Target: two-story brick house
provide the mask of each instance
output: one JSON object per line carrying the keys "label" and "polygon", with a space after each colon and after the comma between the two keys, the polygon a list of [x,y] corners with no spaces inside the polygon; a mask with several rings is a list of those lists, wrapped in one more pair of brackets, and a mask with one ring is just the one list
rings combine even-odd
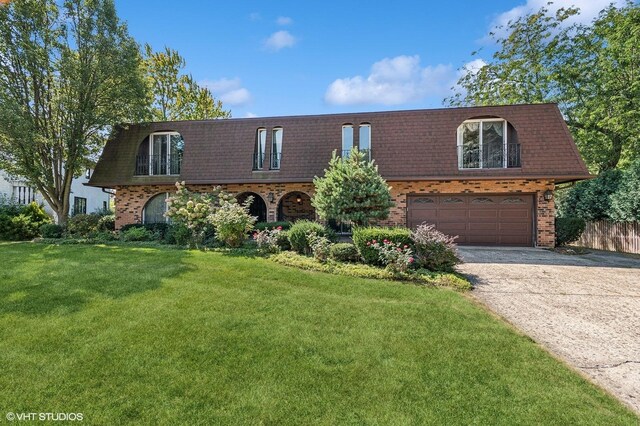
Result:
{"label": "two-story brick house", "polygon": [[123,126],[107,144],[89,184],[116,189],[116,227],[129,223],[163,221],[167,194],[173,192],[175,181],[183,181],[194,191],[208,191],[218,185],[242,199],[249,195],[256,197],[251,211],[262,220],[291,220],[315,217],[311,201],[314,176],[322,176],[333,151],[344,155],[353,145],[366,152],[378,164],[380,172],[392,188],[394,206],[386,225],[414,226],[425,221],[433,223],[446,234],[460,235],[458,243],[549,247],[554,245],[554,208],[553,191],[556,184],[588,178],[589,175],[556,104],[481,107],[197,121],[161,122]]}

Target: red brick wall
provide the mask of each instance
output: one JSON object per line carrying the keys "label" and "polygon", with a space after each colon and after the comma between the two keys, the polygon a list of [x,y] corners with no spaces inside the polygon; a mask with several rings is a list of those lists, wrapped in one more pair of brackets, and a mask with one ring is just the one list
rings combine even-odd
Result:
{"label": "red brick wall", "polygon": [[[554,189],[553,180],[521,180],[506,180],[430,181],[390,181],[392,196],[395,206],[391,209],[390,217],[381,224],[393,226],[406,226],[407,195],[425,193],[482,193],[489,194],[512,193],[527,193],[536,194],[536,244],[540,247],[553,247],[555,239],[555,229],[554,225],[555,209],[554,201],[545,201],[543,195],[545,191]],[[116,229],[127,223],[138,223],[142,221],[142,211],[145,204],[153,195],[163,192],[173,192],[176,187],[169,185],[155,185],[151,186],[129,186],[116,188]],[[253,192],[259,194],[264,200],[267,206],[267,217],[269,221],[275,221],[277,216],[277,206],[283,196],[290,192],[299,191],[312,196],[314,188],[312,183],[284,184],[242,184],[222,185],[223,189],[234,194],[245,192]],[[215,185],[191,185],[189,189],[198,192],[209,192]],[[269,194],[273,194],[273,202],[269,201]]]}

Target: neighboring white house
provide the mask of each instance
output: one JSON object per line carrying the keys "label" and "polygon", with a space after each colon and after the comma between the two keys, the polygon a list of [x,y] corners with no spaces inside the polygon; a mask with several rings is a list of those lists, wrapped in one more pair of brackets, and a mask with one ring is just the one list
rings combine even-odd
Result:
{"label": "neighboring white house", "polygon": [[[70,214],[91,213],[101,210],[110,208],[112,195],[104,192],[99,188],[91,187],[84,185],[89,179],[92,170],[87,170],[86,174],[73,180],[71,188],[70,201]],[[27,204],[33,201],[44,204],[45,211],[56,220],[56,215],[38,191],[31,187],[22,179],[10,176],[2,170],[0,170],[0,197],[6,197],[20,204]]]}

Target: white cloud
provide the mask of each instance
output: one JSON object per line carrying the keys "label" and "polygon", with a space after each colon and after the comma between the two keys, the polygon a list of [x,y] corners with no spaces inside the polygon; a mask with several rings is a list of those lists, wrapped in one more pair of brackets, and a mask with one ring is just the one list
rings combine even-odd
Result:
{"label": "white cloud", "polygon": [[254,118],[258,117],[258,115],[252,112],[247,112],[244,117],[247,118]]}
{"label": "white cloud", "polygon": [[392,58],[386,58],[372,65],[370,74],[366,77],[357,76],[338,79],[330,84],[325,94],[325,101],[331,104],[347,105],[360,104],[372,104],[397,105],[420,100],[430,96],[441,96],[448,95],[452,86],[456,83],[458,76],[455,70],[451,64],[439,64],[432,66],[421,67],[419,55],[410,56],[402,55]]}
{"label": "white cloud", "polygon": [[265,40],[264,44],[266,48],[273,51],[277,51],[287,47],[291,47],[295,45],[297,39],[287,31],[282,30],[274,33],[267,39]]}
{"label": "white cloud", "polygon": [[223,104],[230,106],[239,106],[248,104],[252,100],[250,92],[246,88],[242,87],[241,80],[238,78],[229,79],[223,78],[218,80],[205,80],[199,83],[210,89],[215,97],[223,102]]}
{"label": "white cloud", "polygon": [[[541,7],[546,7],[550,14],[555,14],[557,10],[561,8],[576,7],[580,9],[580,14],[572,17],[565,21],[567,24],[578,23],[586,24],[590,22],[598,15],[601,10],[607,8],[612,2],[616,7],[620,7],[625,4],[625,0],[572,0],[556,1],[552,4],[548,4],[549,0],[526,0],[526,3],[515,7],[505,12],[498,15],[492,22],[490,26],[491,31],[495,32],[499,36],[505,36],[504,28],[510,21],[514,21],[527,14],[538,11]],[[489,37],[485,37],[483,41],[490,41]]]}
{"label": "white cloud", "polygon": [[279,25],[283,26],[290,25],[293,23],[293,19],[289,17],[281,16],[276,19],[276,23]]}

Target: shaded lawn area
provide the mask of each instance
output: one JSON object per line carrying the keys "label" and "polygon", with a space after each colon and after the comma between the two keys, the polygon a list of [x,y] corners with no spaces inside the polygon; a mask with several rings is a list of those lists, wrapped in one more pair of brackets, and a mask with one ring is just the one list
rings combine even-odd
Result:
{"label": "shaded lawn area", "polygon": [[328,424],[344,423],[397,424],[637,424],[637,418],[621,404],[565,367],[531,342],[457,292],[385,281],[358,279],[288,268],[260,258],[235,257],[217,253],[117,246],[55,246],[23,243],[0,245],[0,411],[7,412],[81,412],[88,424],[116,424],[126,422],[173,424],[223,423]]}

